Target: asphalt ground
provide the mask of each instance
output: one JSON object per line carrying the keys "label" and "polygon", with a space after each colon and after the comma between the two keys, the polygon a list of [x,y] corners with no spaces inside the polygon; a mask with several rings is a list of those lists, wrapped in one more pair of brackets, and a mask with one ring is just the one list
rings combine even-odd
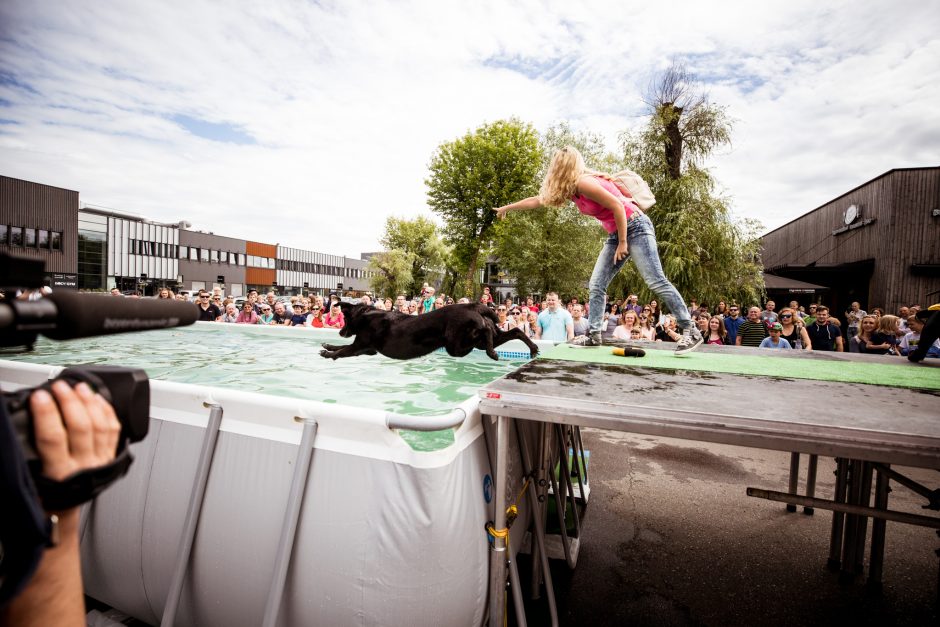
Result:
{"label": "asphalt ground", "polygon": [[[822,625],[938,625],[938,554],[940,538],[931,528],[888,522],[883,582],[879,593],[866,586],[871,528],[869,523],[864,574],[847,583],[827,568],[832,512],[817,508],[813,516],[786,512],[784,504],[746,496],[746,487],[787,491],[790,453],[586,429],[581,430],[585,446],[591,452],[590,499],[583,522],[582,541],[577,567],[572,571],[561,561],[551,561],[561,625],[713,625],[717,626]],[[888,508],[922,514],[925,499],[892,482]],[[833,459],[819,458],[816,497],[832,499],[835,464]],[[549,625],[545,596],[527,602],[528,625]],[[940,485],[940,474],[933,470],[894,468],[933,489]],[[528,556],[520,555],[519,564],[526,597],[531,566]],[[801,492],[805,478],[806,456],[802,456]],[[509,624],[515,624],[510,600]]]}

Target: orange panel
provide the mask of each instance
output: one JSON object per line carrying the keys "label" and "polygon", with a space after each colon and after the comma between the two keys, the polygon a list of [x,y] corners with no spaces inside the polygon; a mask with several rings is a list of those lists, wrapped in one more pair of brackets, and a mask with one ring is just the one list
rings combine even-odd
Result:
{"label": "orange panel", "polygon": [[246,241],[246,254],[263,257],[276,258],[276,245],[267,244],[255,242]]}
{"label": "orange panel", "polygon": [[273,285],[276,279],[276,271],[272,269],[264,269],[248,267],[246,270],[246,283],[256,285]]}

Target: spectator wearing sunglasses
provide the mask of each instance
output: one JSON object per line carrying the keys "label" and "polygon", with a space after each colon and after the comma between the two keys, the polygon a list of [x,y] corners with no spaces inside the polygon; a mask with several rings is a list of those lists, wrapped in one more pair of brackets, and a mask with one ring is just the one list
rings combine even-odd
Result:
{"label": "spectator wearing sunglasses", "polygon": [[509,318],[507,308],[504,304],[497,307],[497,315],[498,319],[497,328],[502,331],[509,331],[514,325],[514,321]]}
{"label": "spectator wearing sunglasses", "polygon": [[801,318],[799,318],[795,310],[789,307],[780,310],[778,321],[782,328],[781,337],[786,340],[793,348],[812,351],[812,344]]}
{"label": "spectator wearing sunglasses", "polygon": [[265,303],[260,306],[262,314],[258,317],[258,324],[265,325],[272,325],[276,324],[274,318],[274,314],[270,305]]}
{"label": "spectator wearing sunglasses", "polygon": [[241,312],[237,316],[235,322],[241,324],[257,324],[259,317],[255,311],[252,303],[246,300],[243,304]]}
{"label": "spectator wearing sunglasses", "polygon": [[740,307],[736,304],[731,304],[728,309],[728,313],[723,320],[726,332],[726,340],[729,345],[735,345],[739,329],[745,318],[740,315]]}
{"label": "spectator wearing sunglasses", "polygon": [[198,294],[197,301],[199,309],[199,321],[217,321],[222,315],[221,309],[216,305],[210,302],[210,294],[204,290],[200,290]]}
{"label": "spectator wearing sunglasses", "polygon": [[323,319],[322,309],[321,305],[314,303],[311,308],[311,312],[309,318],[310,326],[316,328],[325,328],[325,323]]}

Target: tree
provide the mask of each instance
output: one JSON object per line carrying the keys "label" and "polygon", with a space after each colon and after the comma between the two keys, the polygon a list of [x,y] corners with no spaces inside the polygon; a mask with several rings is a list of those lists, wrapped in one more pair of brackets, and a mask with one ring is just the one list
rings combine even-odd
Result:
{"label": "tree", "polygon": [[496,216],[494,208],[536,192],[536,175],[542,159],[537,133],[531,126],[513,118],[484,125],[463,137],[439,146],[432,157],[427,181],[429,207],[443,218],[443,239],[453,247],[453,257],[463,275],[463,285],[455,288],[455,295],[459,290],[465,295],[475,295],[476,277],[482,253],[488,250]]}
{"label": "tree", "polygon": [[[573,205],[557,208],[548,207],[533,211],[513,212],[497,228],[495,250],[500,268],[516,279],[516,289],[519,294],[544,293],[557,290],[562,296],[577,296],[583,299],[587,295],[586,285],[605,234],[595,219],[580,214]],[[541,139],[542,158],[539,174],[532,186],[537,187],[547,168],[556,149],[569,145],[576,147],[584,157],[589,168],[610,172],[620,168],[615,155],[607,151],[599,135],[574,131],[564,122],[550,128]]]}
{"label": "tree", "polygon": [[402,219],[391,216],[386,219],[385,236],[379,241],[387,251],[398,250],[410,255],[411,261],[411,282],[402,291],[410,295],[418,295],[425,282],[441,278],[446,252],[446,248],[440,238],[437,225],[431,219],[419,217],[412,220]]}
{"label": "tree", "polygon": [[[651,115],[648,125],[637,133],[624,133],[621,137],[621,145],[627,166],[641,174],[655,193],[657,202],[647,213],[655,225],[660,254],[666,276],[688,300],[694,297],[701,303],[715,304],[719,299],[748,303],[761,302],[763,288],[757,234],[761,226],[753,220],[736,221],[730,213],[727,199],[717,195],[714,180],[702,164],[714,150],[730,143],[731,125],[724,108],[709,103],[706,96],[695,91],[688,74],[681,65],[674,64],[652,83],[647,100]],[[633,292],[645,299],[654,297],[633,267],[629,264],[611,285],[610,291],[622,293]]]}
{"label": "tree", "polygon": [[414,254],[397,249],[393,249],[373,255],[369,261],[369,268],[373,273],[370,284],[375,295],[393,297],[400,293],[405,292],[412,283],[413,278],[411,272],[414,260]]}

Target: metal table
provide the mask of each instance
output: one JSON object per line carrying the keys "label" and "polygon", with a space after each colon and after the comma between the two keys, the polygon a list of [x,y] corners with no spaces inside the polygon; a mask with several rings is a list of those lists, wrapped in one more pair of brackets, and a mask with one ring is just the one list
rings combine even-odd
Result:
{"label": "metal table", "polygon": [[[510,418],[582,426],[634,433],[835,457],[840,461],[834,500],[807,499],[792,501],[834,510],[831,562],[840,560],[836,542],[842,547],[842,558],[860,566],[859,542],[863,552],[868,515],[884,518],[874,511],[887,511],[887,478],[891,464],[940,470],[940,392],[882,386],[681,370],[681,358],[676,358],[676,370],[644,368],[641,359],[625,359],[622,366],[544,359],[535,360],[480,390],[482,414],[496,418],[496,529],[505,528],[507,434]],[[491,559],[490,625],[501,624],[505,595],[506,565],[505,543],[496,538]],[[899,358],[839,353],[794,353],[791,358],[848,361],[860,360],[899,364]],[[879,476],[875,510],[868,508],[874,462],[878,463]],[[757,360],[765,351],[729,346],[737,354],[751,353]],[[876,537],[880,531],[883,550],[883,518],[873,530],[873,563]],[[940,527],[940,518],[918,517],[927,520],[915,523]],[[766,492],[755,490],[753,495],[784,500]],[[940,378],[940,363],[910,366],[935,368]]]}

